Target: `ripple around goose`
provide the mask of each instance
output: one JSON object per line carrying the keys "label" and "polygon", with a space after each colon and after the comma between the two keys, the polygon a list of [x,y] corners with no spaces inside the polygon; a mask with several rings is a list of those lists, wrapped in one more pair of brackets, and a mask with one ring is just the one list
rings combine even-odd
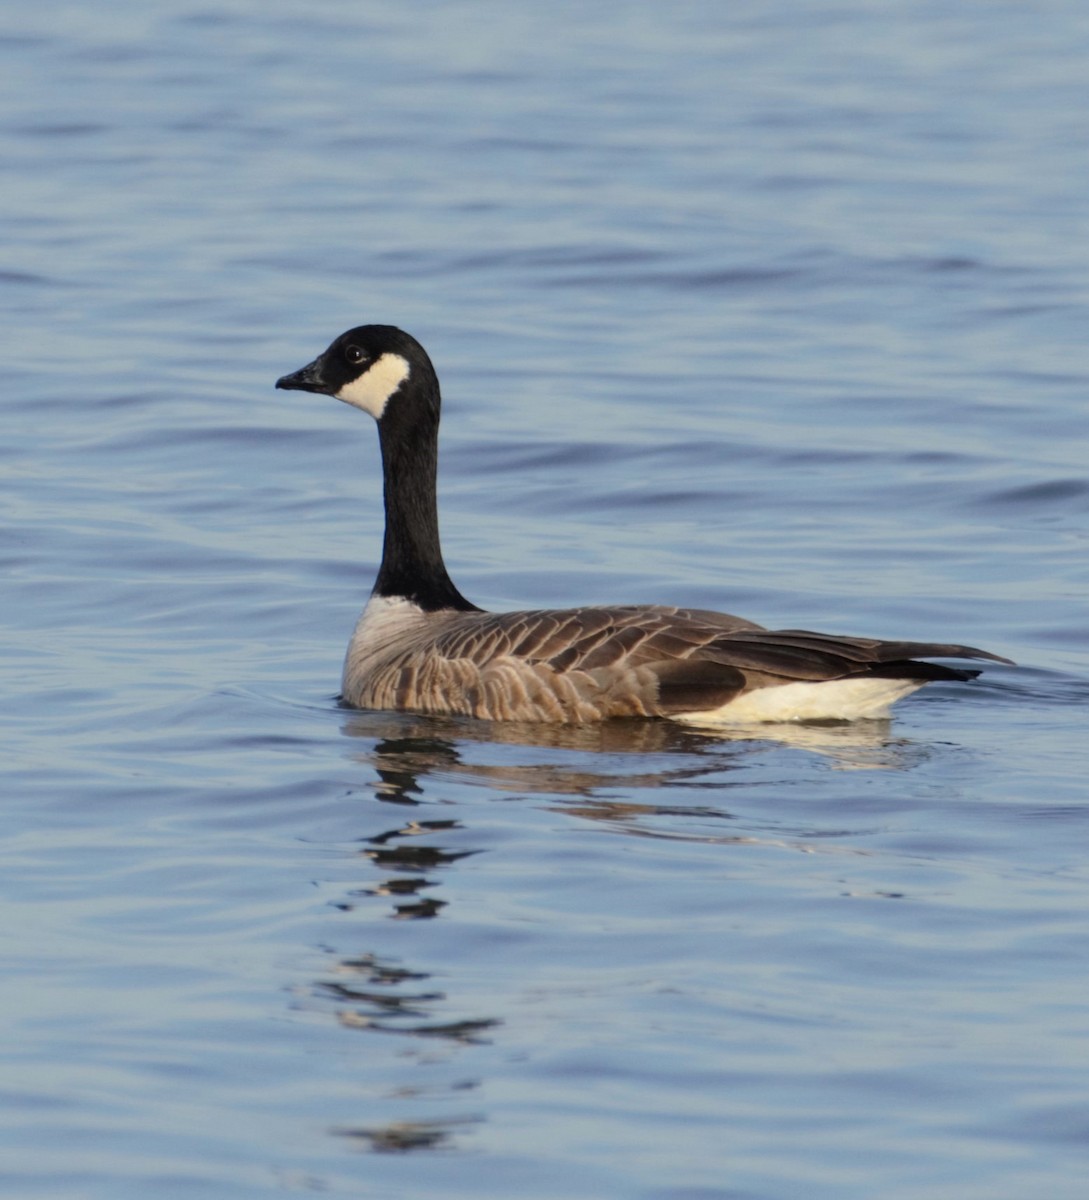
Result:
{"label": "ripple around goose", "polygon": [[932,680],[971,680],[979,671],[916,660],[930,658],[1008,659],[969,646],[848,637],[796,630],[768,630],[743,618],[711,611],[662,606],[623,605],[489,613],[470,603],[449,579],[440,548],[436,491],[440,390],[436,372],[421,344],[394,326],[366,325],[346,331],[310,364],[276,381],[278,388],[325,393],[367,412],[377,421],[383,463],[386,522],[382,561],[373,591],[347,648],[341,698],[351,707],[471,716],[495,720],[589,723],[619,717],[658,717],[702,725],[884,717],[892,703]]}

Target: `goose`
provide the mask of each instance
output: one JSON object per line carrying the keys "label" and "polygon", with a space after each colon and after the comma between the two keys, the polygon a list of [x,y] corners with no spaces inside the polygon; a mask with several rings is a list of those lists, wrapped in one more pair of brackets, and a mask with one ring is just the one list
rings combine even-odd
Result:
{"label": "goose", "polygon": [[373,590],[353,632],[344,661],[341,702],[351,708],[465,716],[495,721],[587,724],[615,718],[663,718],[698,726],[883,718],[893,702],[931,681],[971,680],[981,672],[918,660],[932,658],[1010,660],[970,646],[851,637],[797,630],[770,630],[738,616],[692,608],[637,604],[498,612],[484,611],[465,598],[449,577],[440,546],[436,488],[440,390],[436,369],[419,341],[393,325],[356,326],[339,336],[311,363],[277,381],[276,388],[326,394],[368,413],[377,423],[384,478],[385,529],[382,559]]}

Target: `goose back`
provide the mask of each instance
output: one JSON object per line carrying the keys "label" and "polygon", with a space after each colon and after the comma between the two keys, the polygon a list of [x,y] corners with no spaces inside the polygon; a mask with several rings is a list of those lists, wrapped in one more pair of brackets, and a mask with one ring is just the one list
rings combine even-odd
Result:
{"label": "goose back", "polygon": [[[425,612],[409,601],[373,597],[361,617],[346,655],[342,687],[343,702],[355,707],[464,715],[495,720],[581,723],[635,716],[711,721],[736,719],[769,720],[785,704],[795,714],[849,719],[861,705],[868,715],[881,715],[894,700],[932,679],[969,679],[978,672],[911,660],[912,656],[994,657],[971,647],[839,637],[803,631],[769,631],[745,619],[718,612],[663,606],[592,606],[565,610]],[[757,693],[775,691],[778,703],[768,710],[765,696],[758,707],[738,702]],[[851,680],[852,688],[835,689],[826,685]],[[784,685],[801,685],[802,691],[784,692]]]}

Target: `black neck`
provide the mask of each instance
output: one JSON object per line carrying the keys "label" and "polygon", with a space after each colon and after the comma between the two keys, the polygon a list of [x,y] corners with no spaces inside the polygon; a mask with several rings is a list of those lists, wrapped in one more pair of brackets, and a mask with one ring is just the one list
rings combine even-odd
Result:
{"label": "black neck", "polygon": [[383,466],[386,522],[382,561],[373,592],[378,596],[407,598],[429,611],[448,609],[479,611],[456,589],[445,568],[440,545],[436,491],[438,427],[436,399],[434,415],[413,404],[394,405],[378,424]]}

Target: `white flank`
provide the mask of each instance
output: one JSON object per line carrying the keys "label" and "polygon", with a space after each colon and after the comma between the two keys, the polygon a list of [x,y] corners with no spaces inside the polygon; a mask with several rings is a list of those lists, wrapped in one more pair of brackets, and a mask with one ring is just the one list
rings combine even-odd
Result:
{"label": "white flank", "polygon": [[886,717],[893,702],[921,687],[924,681],[914,680],[865,677],[821,682],[798,682],[762,688],[743,694],[717,709],[678,715],[676,720],[699,725],[729,725],[768,722],[792,722],[818,720],[854,720]]}
{"label": "white flank", "polygon": [[385,352],[364,374],[342,387],[335,397],[367,412],[378,421],[381,417],[389,400],[410,375],[410,366],[406,359],[399,355]]}

